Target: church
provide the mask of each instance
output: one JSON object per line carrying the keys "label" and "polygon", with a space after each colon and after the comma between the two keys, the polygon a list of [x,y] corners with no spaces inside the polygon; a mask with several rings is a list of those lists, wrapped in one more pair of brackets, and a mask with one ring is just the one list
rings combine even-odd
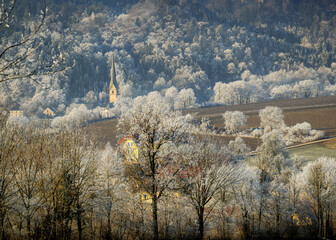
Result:
{"label": "church", "polygon": [[117,91],[116,84],[117,84],[116,80],[116,76],[114,60],[113,55],[112,57],[112,61],[111,74],[111,78],[109,88],[109,104],[112,104],[116,102],[117,96]]}

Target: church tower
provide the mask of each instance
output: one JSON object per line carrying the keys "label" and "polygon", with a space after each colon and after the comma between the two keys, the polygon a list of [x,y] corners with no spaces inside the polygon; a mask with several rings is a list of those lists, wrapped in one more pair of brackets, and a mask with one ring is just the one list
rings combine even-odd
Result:
{"label": "church tower", "polygon": [[116,102],[117,94],[117,90],[115,85],[116,81],[116,75],[115,70],[114,59],[112,55],[112,62],[111,73],[111,77],[109,89],[109,103],[114,103]]}

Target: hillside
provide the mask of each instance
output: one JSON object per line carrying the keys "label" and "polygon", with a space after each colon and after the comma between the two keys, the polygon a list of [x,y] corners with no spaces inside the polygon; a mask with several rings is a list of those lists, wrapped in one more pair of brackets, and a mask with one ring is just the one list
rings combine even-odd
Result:
{"label": "hillside", "polygon": [[[175,1],[97,0],[93,1],[83,0],[72,1],[64,0],[50,0],[48,4],[48,13],[41,35],[43,42],[36,54],[31,55],[26,67],[37,68],[36,64],[49,56],[62,52],[70,65],[76,63],[68,72],[38,77],[35,82],[21,79],[9,81],[0,85],[0,106],[12,106],[18,103],[27,113],[40,114],[46,106],[52,106],[62,114],[70,103],[83,103],[95,106],[106,105],[107,86],[112,54],[115,58],[120,97],[134,97],[147,94],[152,91],[157,91],[164,96],[172,86],[178,90],[191,89],[194,93],[198,104],[212,102],[230,104],[240,104],[275,99],[281,99],[335,95],[336,91],[335,24],[335,1],[296,1],[292,0],[284,1],[267,0],[255,2],[251,0],[245,1],[219,1],[215,0],[201,1]],[[23,17],[15,19],[10,29],[0,33],[2,44],[15,42],[27,29],[29,24],[37,21],[43,1],[39,0],[33,3],[28,1],[16,6],[15,14]],[[18,49],[18,53],[25,49]]]}

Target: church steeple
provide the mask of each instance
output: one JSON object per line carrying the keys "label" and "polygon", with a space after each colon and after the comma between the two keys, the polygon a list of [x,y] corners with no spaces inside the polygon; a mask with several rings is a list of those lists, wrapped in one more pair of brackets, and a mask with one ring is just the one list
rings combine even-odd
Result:
{"label": "church steeple", "polygon": [[109,103],[114,103],[116,102],[117,94],[117,90],[115,85],[116,81],[116,77],[114,61],[114,57],[112,55],[112,60],[111,73],[111,77],[109,89]]}

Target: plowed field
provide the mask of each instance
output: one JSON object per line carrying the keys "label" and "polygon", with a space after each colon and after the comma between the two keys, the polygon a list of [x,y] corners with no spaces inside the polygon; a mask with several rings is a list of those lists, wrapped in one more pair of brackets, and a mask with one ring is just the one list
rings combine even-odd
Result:
{"label": "plowed field", "polygon": [[[259,122],[258,111],[268,106],[278,106],[283,110],[285,118],[285,123],[289,126],[291,126],[305,121],[310,123],[313,129],[320,129],[325,131],[328,136],[336,136],[336,96],[329,97],[308,98],[287,100],[269,101],[265,102],[240,105],[226,106],[219,106],[213,107],[192,109],[183,111],[183,114],[192,113],[199,119],[205,117],[209,118],[213,126],[221,128],[225,125],[222,116],[225,111],[234,111],[236,110],[244,112],[248,117],[247,123],[248,127],[259,127]],[[87,127],[87,130],[96,137],[98,141],[104,146],[109,140],[113,146],[117,144],[116,130],[117,118],[93,123]],[[249,146],[253,149],[260,143],[260,139],[245,139]],[[224,142],[228,142],[231,138],[222,137]]]}

